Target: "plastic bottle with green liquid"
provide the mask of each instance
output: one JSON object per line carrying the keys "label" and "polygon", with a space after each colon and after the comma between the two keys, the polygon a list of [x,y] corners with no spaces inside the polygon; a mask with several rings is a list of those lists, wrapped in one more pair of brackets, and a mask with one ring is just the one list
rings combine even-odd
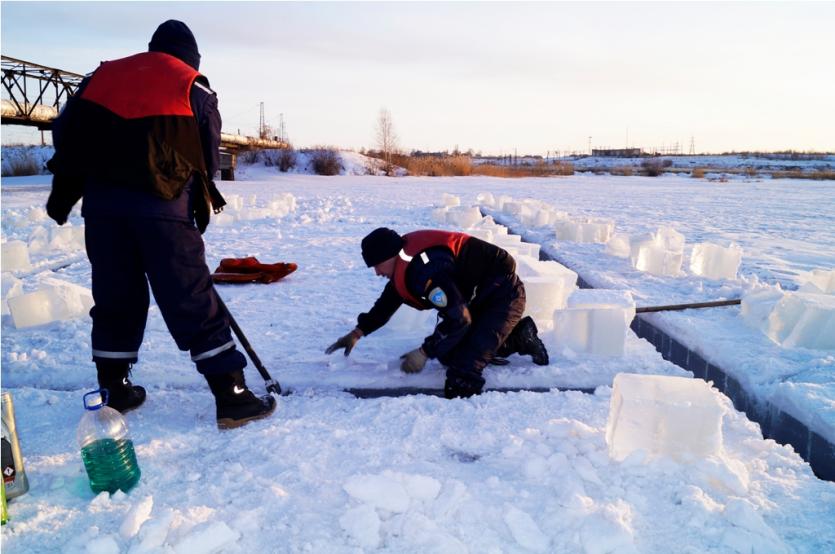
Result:
{"label": "plastic bottle with green liquid", "polygon": [[119,489],[126,493],[140,480],[140,471],[136,458],[133,443],[129,437],[126,423],[123,417],[118,411],[107,406],[108,389],[102,389],[86,393],[83,398],[85,411],[76,431],[82,457],[92,490],[97,493],[104,491],[112,493]]}

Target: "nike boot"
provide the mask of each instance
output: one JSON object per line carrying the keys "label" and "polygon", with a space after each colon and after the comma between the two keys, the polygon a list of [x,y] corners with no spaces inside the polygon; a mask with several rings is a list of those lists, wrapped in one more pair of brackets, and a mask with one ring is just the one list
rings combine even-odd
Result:
{"label": "nike boot", "polygon": [[276,404],[275,399],[270,395],[259,397],[255,396],[246,386],[243,373],[240,369],[230,373],[205,375],[206,379],[215,398],[216,404],[217,425],[219,429],[230,429],[239,427],[251,421],[268,417],[275,410]]}
{"label": "nike boot", "polygon": [[129,362],[115,361],[96,361],[98,382],[100,387],[108,390],[108,406],[120,412],[125,413],[138,407],[145,401],[146,391],[143,387],[132,384],[128,377],[132,366]]}

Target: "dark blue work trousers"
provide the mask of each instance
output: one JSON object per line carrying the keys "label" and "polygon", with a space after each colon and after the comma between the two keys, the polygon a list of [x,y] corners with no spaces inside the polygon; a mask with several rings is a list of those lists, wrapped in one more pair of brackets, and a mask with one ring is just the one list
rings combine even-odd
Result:
{"label": "dark blue work trousers", "polygon": [[447,377],[460,377],[471,383],[483,386],[484,380],[481,375],[484,368],[492,359],[498,350],[504,343],[524,313],[526,300],[524,285],[516,274],[497,277],[485,283],[469,306],[472,322],[464,338],[446,355],[439,358],[439,362],[447,366]]}
{"label": "dark blue work trousers", "polygon": [[93,360],[115,360],[135,363],[143,339],[150,299],[149,284],[164,320],[179,349],[190,351],[200,373],[224,373],[241,369],[246,363],[241,354],[237,352],[231,336],[229,318],[219,304],[206,263],[203,239],[193,224],[181,221],[135,217],[86,217],[85,222],[85,236],[87,253],[92,267],[92,293],[95,305],[91,311]]}

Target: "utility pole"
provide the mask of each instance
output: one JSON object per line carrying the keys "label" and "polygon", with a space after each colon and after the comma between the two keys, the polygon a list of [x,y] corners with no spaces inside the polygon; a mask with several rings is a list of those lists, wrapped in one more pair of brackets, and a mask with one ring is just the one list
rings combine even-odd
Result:
{"label": "utility pole", "polygon": [[689,155],[695,155],[695,147],[694,136],[691,136],[690,144],[689,149]]}
{"label": "utility pole", "polygon": [[588,139],[588,150],[590,157],[592,154],[592,148],[591,146],[592,136],[589,136]]}
{"label": "utility pole", "polygon": [[280,121],[279,134],[280,132],[279,138],[282,142],[286,142],[287,141],[286,136],[285,123],[283,113],[280,113]]}
{"label": "utility pole", "polygon": [[263,100],[260,104],[259,132],[259,138],[265,139],[265,125],[264,104]]}

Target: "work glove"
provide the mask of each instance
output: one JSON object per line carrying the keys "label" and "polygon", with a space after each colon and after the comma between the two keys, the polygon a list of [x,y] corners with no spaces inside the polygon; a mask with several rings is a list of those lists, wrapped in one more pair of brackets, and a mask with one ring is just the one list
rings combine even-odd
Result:
{"label": "work glove", "polygon": [[401,370],[405,373],[419,373],[424,367],[427,361],[428,357],[421,347],[411,351],[401,356]]}
{"label": "work glove", "polygon": [[355,328],[349,333],[341,337],[334,343],[328,347],[325,351],[326,354],[330,354],[339,349],[344,348],[344,355],[348,356],[355,345],[363,335],[362,331],[358,328]]}

